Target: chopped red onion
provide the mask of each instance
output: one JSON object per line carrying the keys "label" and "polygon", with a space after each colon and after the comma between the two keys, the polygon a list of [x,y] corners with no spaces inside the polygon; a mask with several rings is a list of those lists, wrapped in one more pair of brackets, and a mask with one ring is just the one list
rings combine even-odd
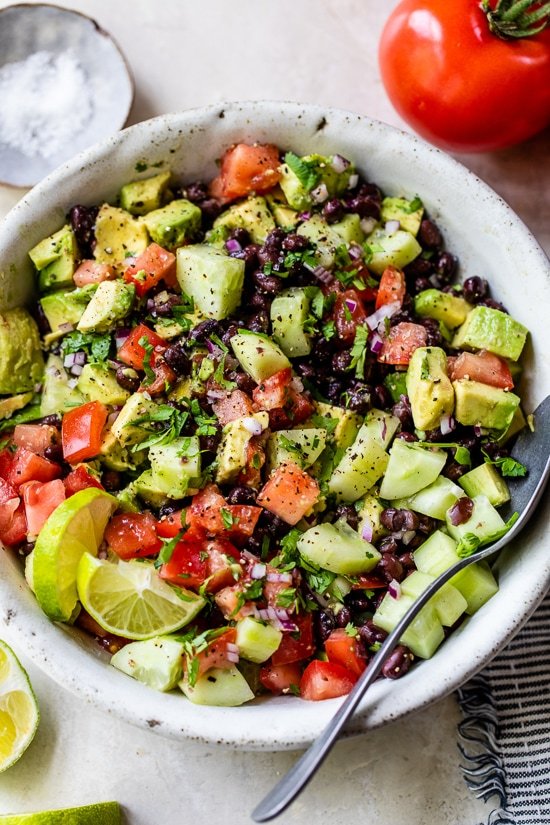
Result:
{"label": "chopped red onion", "polygon": [[226,651],[226,657],[228,661],[236,665],[239,661],[239,653],[230,651],[227,646]]}
{"label": "chopped red onion", "polygon": [[345,303],[348,310],[352,313],[356,310],[357,306],[357,302],[351,299],[345,299]]}
{"label": "chopped red onion", "polygon": [[119,411],[115,411],[117,412],[112,412],[108,415],[107,420],[107,426],[110,428],[116,420],[119,414]]}
{"label": "chopped red onion", "polygon": [[383,347],[384,342],[381,336],[376,332],[371,335],[370,344],[370,350],[375,354],[379,354]]}
{"label": "chopped red onion", "polygon": [[440,430],[442,435],[446,435],[450,433],[455,429],[456,423],[451,415],[445,415],[441,417],[440,426]]}
{"label": "chopped red onion", "polygon": [[39,382],[34,385],[33,390],[36,394],[40,393],[42,389],[42,383]]}
{"label": "chopped red onion", "polygon": [[153,298],[149,298],[146,303],[146,307],[149,313],[150,312],[156,309],[156,303],[154,299]]}
{"label": "chopped red onion", "polygon": [[328,199],[329,195],[327,187],[325,183],[322,183],[310,192],[311,197],[314,203],[318,204],[322,203]]}
{"label": "chopped red onion", "polygon": [[348,183],[348,189],[353,189],[358,184],[359,178],[358,174],[354,174],[350,175]]}
{"label": "chopped red onion", "polygon": [[386,438],[387,432],[387,421],[385,417],[384,417],[382,421],[381,436],[383,440]]}
{"label": "chopped red onion", "polygon": [[349,247],[348,251],[349,255],[352,260],[360,260],[363,256],[363,251],[361,247],[357,244],[352,242]]}
{"label": "chopped red onion", "polygon": [[237,253],[242,251],[242,247],[240,243],[234,238],[229,238],[225,243],[226,250],[230,253]]}
{"label": "chopped red onion", "polygon": [[214,401],[218,401],[226,398],[228,394],[226,390],[220,389],[216,389],[212,388],[207,390],[207,400],[211,402]]}
{"label": "chopped red onion", "polygon": [[124,262],[125,266],[129,267],[134,265],[138,257],[134,256],[129,256],[124,258]]}
{"label": "chopped red onion", "polygon": [[259,561],[258,557],[249,551],[245,549],[241,550],[241,555],[248,560],[254,563],[255,562]]}
{"label": "chopped red onion", "polygon": [[267,582],[288,583],[292,583],[292,574],[288,572],[269,571],[267,574]]}
{"label": "chopped red onion", "polygon": [[385,223],[385,231],[389,234],[393,234],[399,230],[401,225],[399,220],[390,220]]}
{"label": "chopped red onion", "polygon": [[69,388],[74,389],[77,385],[78,381],[78,377],[73,377],[67,380],[67,386],[69,386]]}
{"label": "chopped red onion", "polygon": [[300,393],[304,391],[304,387],[303,383],[299,377],[298,376],[294,376],[291,381],[290,384],[291,388],[297,392]]}
{"label": "chopped red onion", "polygon": [[74,364],[82,366],[86,363],[87,359],[87,355],[85,351],[79,351],[75,353],[75,357]]}
{"label": "chopped red onion", "polygon": [[64,333],[69,332],[74,330],[75,328],[74,324],[70,323],[60,323],[58,327],[59,331],[63,332]]}
{"label": "chopped red onion", "polygon": [[237,653],[238,655],[239,651],[239,650],[238,646],[234,643],[229,642],[226,644],[226,648],[227,652]]}
{"label": "chopped red onion", "polygon": [[304,211],[298,215],[298,219],[301,221],[306,221],[310,219],[311,217],[311,212],[309,211]]}
{"label": "chopped red onion", "polygon": [[241,422],[243,426],[251,435],[256,436],[260,436],[263,430],[260,422],[254,418],[250,417],[244,417]]}
{"label": "chopped red onion", "polygon": [[369,517],[365,516],[363,529],[362,530],[361,535],[364,540],[370,543],[373,539],[373,526],[371,521]]}
{"label": "chopped red onion", "polygon": [[76,376],[80,376],[83,370],[83,366],[78,364],[74,364],[70,369],[69,371],[72,375]]}
{"label": "chopped red onion", "polygon": [[432,286],[437,287],[441,286],[440,285],[439,276],[436,274],[432,274],[428,279],[432,285]]}
{"label": "chopped red onion", "polygon": [[207,338],[205,342],[208,352],[216,357],[223,357],[223,352],[219,346],[214,342]]}
{"label": "chopped red onion", "polygon": [[265,577],[267,568],[265,564],[259,563],[255,563],[250,570],[250,575],[252,579],[261,579]]}
{"label": "chopped red onion", "polygon": [[370,235],[376,226],[377,222],[375,218],[371,217],[366,217],[361,219],[360,224],[361,228],[366,235]]}
{"label": "chopped red onion", "polygon": [[331,272],[322,266],[319,265],[313,269],[313,273],[315,277],[323,283],[327,284],[333,281],[334,277]]}
{"label": "chopped red onion", "polygon": [[394,578],[388,585],[388,591],[391,597],[397,600],[401,597],[402,593],[400,584]]}
{"label": "chopped red onion", "polygon": [[74,366],[76,357],[76,353],[70,353],[65,356],[63,363],[63,366],[67,369],[68,369]]}
{"label": "chopped red onion", "polygon": [[286,621],[290,620],[290,617],[288,612],[285,608],[277,607],[276,608],[272,608],[274,611],[277,618],[278,619],[282,621]]}
{"label": "chopped red onion", "polygon": [[331,166],[334,171],[338,174],[342,173],[349,167],[350,163],[347,159],[340,155],[336,154],[332,156]]}
{"label": "chopped red onion", "polygon": [[473,426],[474,434],[475,436],[479,438],[483,433],[482,427],[479,425],[475,425]]}
{"label": "chopped red onion", "polygon": [[126,328],[118,328],[115,332],[114,337],[116,348],[120,349],[130,334],[130,330]]}
{"label": "chopped red onion", "polygon": [[392,302],[383,305],[371,315],[366,318],[366,322],[370,330],[375,330],[378,326],[378,324],[386,318],[390,318],[401,309],[401,304],[398,302]]}
{"label": "chopped red onion", "polygon": [[413,530],[408,530],[403,532],[402,540],[403,544],[407,546],[412,541],[416,534],[417,533]]}

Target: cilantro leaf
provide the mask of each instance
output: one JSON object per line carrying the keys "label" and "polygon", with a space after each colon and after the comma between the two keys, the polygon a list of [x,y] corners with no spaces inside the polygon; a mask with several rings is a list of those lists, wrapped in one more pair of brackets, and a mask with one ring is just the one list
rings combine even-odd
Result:
{"label": "cilantro leaf", "polygon": [[187,527],[183,527],[173,538],[164,541],[163,545],[154,563],[155,568],[159,568],[164,564],[170,561],[177,545],[186,531]]}
{"label": "cilantro leaf", "polygon": [[154,347],[146,336],[142,336],[139,340],[139,345],[145,350],[145,356],[143,359],[143,367],[146,378],[143,385],[151,384],[155,381],[156,377],[155,373],[151,365],[152,356],[154,351]]}
{"label": "cilantro leaf", "polygon": [[303,188],[308,192],[315,188],[320,179],[320,175],[315,163],[301,158],[292,152],[287,152],[284,157],[284,161],[298,179]]}
{"label": "cilantro leaf", "polygon": [[482,451],[485,463],[496,466],[504,477],[524,477],[527,472],[527,467],[523,464],[510,456],[493,459],[483,450]]}
{"label": "cilantro leaf", "polygon": [[219,510],[221,515],[223,524],[225,529],[230,529],[236,524],[238,520],[232,514],[229,509],[223,507]]}
{"label": "cilantro leaf", "polygon": [[159,404],[155,410],[132,421],[132,425],[146,426],[144,428],[150,430],[151,434],[143,441],[132,446],[132,453],[152,446],[169,444],[179,437],[188,420],[189,414],[187,411],[181,411],[167,404]]}
{"label": "cilantro leaf", "polygon": [[355,369],[355,375],[360,378],[364,376],[365,363],[367,352],[367,347],[369,331],[368,327],[358,325],[356,328],[354,342],[351,351],[351,359],[352,359],[348,368],[350,370]]}
{"label": "cilantro leaf", "polygon": [[78,331],[74,331],[67,334],[63,339],[61,345],[64,354],[75,353],[81,351],[87,352],[89,363],[99,362],[103,362],[108,358],[112,341],[110,333],[83,333]]}

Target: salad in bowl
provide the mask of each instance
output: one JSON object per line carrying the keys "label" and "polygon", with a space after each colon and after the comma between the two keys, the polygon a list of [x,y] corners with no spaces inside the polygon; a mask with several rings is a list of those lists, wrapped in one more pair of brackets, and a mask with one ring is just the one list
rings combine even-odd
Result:
{"label": "salad in bowl", "polygon": [[[71,198],[60,221],[27,247],[35,290],[25,308],[6,306],[1,313],[0,396],[0,539],[46,617],[96,649],[121,693],[137,686],[145,705],[179,701],[187,719],[197,703],[214,712],[261,712],[268,702],[296,709],[347,694],[378,647],[420,593],[448,566],[509,529],[498,508],[510,499],[506,479],[529,471],[510,450],[515,435],[532,422],[520,382],[528,328],[484,268],[463,270],[431,195],[387,180],[374,161],[332,138],[328,146],[256,133],[222,136],[207,164],[181,169],[171,156],[137,156],[130,174],[107,196]],[[499,574],[480,562],[459,573],[423,608],[383,670],[392,684],[431,665],[499,595]]]}

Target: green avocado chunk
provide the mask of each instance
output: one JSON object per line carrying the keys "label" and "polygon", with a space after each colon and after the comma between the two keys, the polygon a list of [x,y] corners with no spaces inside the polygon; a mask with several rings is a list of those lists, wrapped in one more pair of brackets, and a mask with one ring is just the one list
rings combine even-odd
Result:
{"label": "green avocado chunk", "polygon": [[527,328],[504,312],[484,306],[477,306],[470,312],[465,321],[458,329],[452,343],[453,348],[476,349],[485,349],[502,357],[517,361],[520,356],[524,346],[528,332]]}
{"label": "green avocado chunk", "polygon": [[[410,201],[404,198],[394,197],[386,197],[382,200],[380,219],[382,223],[395,220],[399,221],[401,228],[416,236],[418,233],[421,223],[424,209],[421,203],[415,208],[415,201]],[[419,199],[415,199],[417,203]]]}
{"label": "green avocado chunk", "polygon": [[73,275],[76,268],[76,263],[78,255],[78,250],[74,233],[69,225],[65,225],[61,230],[46,238],[30,250],[29,255],[38,273],[38,284],[40,292],[45,292],[51,289],[73,286]]}
{"label": "green avocado chunk", "polygon": [[98,285],[97,290],[88,304],[77,325],[77,329],[82,332],[106,332],[113,328],[117,321],[127,316],[133,305],[135,294],[135,285],[124,283],[121,279],[112,281],[104,281]]}
{"label": "green avocado chunk", "polygon": [[86,307],[97,289],[97,284],[90,284],[84,287],[67,291],[58,291],[47,294],[40,299],[40,304],[52,331],[45,336],[46,346],[63,335],[67,328],[63,329],[64,324],[76,325],[82,316]]}
{"label": "green avocado chunk", "polygon": [[512,392],[467,379],[461,379],[452,383],[455,393],[455,418],[459,423],[467,426],[476,425],[490,429],[506,431],[510,425],[516,410],[520,403],[520,398]]}
{"label": "green avocado chunk", "polygon": [[163,197],[170,181],[171,174],[168,170],[157,175],[145,179],[133,181],[123,186],[120,192],[120,203],[121,207],[136,216],[144,215],[161,207]]}
{"label": "green avocado chunk", "polygon": [[311,350],[310,336],[306,330],[309,313],[310,301],[304,288],[294,287],[281,292],[273,301],[270,311],[273,337],[287,356],[292,357],[306,356]]}
{"label": "green avocado chunk", "polygon": [[227,208],[214,222],[213,226],[214,230],[224,226],[231,230],[242,228],[248,232],[253,243],[263,244],[268,234],[276,228],[275,220],[267,205],[266,199],[260,196],[248,198]]}
{"label": "green avocado chunk", "polygon": [[44,362],[40,344],[40,336],[36,323],[28,311],[22,308],[16,308],[0,313],[0,395],[19,393],[33,390],[34,386],[42,380],[44,369]]}
{"label": "green avocado chunk", "polygon": [[104,203],[100,208],[96,219],[95,228],[96,245],[94,251],[94,259],[100,263],[116,266],[119,270],[124,267],[124,262],[126,258],[139,255],[147,248],[149,240],[146,226],[127,211]]}
{"label": "green avocado chunk", "polygon": [[454,328],[464,323],[469,313],[474,307],[462,298],[455,296],[450,293],[444,293],[437,289],[428,289],[422,291],[415,296],[415,311],[419,316],[432,318],[441,322],[448,328]]}
{"label": "green avocado chunk", "polygon": [[78,380],[77,389],[85,395],[89,401],[98,401],[106,405],[123,405],[129,397],[130,393],[119,384],[116,378],[115,371],[109,368],[107,364],[103,363],[87,363],[84,366]]}
{"label": "green avocado chunk", "polygon": [[301,211],[309,208],[313,202],[312,192],[318,187],[325,186],[329,198],[341,195],[345,192],[349,185],[351,176],[355,173],[355,168],[352,163],[344,164],[340,163],[335,156],[324,156],[317,154],[306,155],[300,158],[289,154],[280,168],[281,175],[280,186],[284,193],[289,204],[293,209]]}
{"label": "green avocado chunk", "polygon": [[166,206],[147,213],[142,219],[153,241],[165,248],[175,248],[194,239],[200,229],[202,214],[200,208],[186,199],[179,199],[171,202]]}
{"label": "green avocado chunk", "polygon": [[439,426],[443,416],[448,416],[453,412],[454,404],[454,393],[452,385],[447,373],[447,359],[445,351],[438,347],[419,347],[412,354],[407,372],[406,385],[415,427],[421,430],[431,430]]}

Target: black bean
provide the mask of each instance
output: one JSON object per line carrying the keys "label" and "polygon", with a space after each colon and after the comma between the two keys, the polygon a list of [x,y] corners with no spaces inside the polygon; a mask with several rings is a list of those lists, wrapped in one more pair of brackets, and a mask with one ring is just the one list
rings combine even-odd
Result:
{"label": "black bean", "polygon": [[256,501],[256,492],[251,488],[244,485],[240,485],[235,487],[227,494],[226,499],[229,505],[235,505],[244,504],[249,505],[254,505]]}
{"label": "black bean", "polygon": [[472,499],[467,496],[463,496],[457,500],[455,504],[453,504],[448,513],[451,523],[456,526],[466,523],[471,517],[474,507],[474,503]]}
{"label": "black bean", "polygon": [[249,233],[245,228],[241,227],[237,227],[231,231],[230,237],[235,240],[243,247],[249,244],[251,240]]}
{"label": "black bean", "polygon": [[44,449],[43,454],[45,458],[51,461],[59,463],[63,461],[63,450],[61,444],[50,444]]}
{"label": "black bean", "polygon": [[165,517],[170,515],[178,511],[181,507],[180,503],[172,502],[168,502],[164,504],[159,508],[159,517]]}
{"label": "black bean", "polygon": [[268,333],[270,324],[270,318],[266,310],[261,310],[249,317],[245,327],[250,331],[264,334]]}
{"label": "black bean", "polygon": [[117,381],[121,387],[131,393],[136,392],[140,384],[140,379],[138,373],[133,368],[125,366],[121,366],[117,368],[115,375]]}
{"label": "black bean", "polygon": [[278,516],[263,508],[259,521],[259,525],[263,528],[270,534],[276,537],[281,537],[288,532],[288,525]]}
{"label": "black bean", "polygon": [[289,233],[283,240],[281,246],[284,251],[291,252],[296,252],[303,251],[309,247],[309,240],[305,237],[296,233]]}
{"label": "black bean", "polygon": [[201,210],[204,223],[209,224],[221,213],[223,206],[216,198],[207,198],[199,204]]}
{"label": "black bean", "polygon": [[455,277],[458,265],[458,259],[454,256],[447,252],[443,252],[436,260],[436,268],[439,279],[444,283],[450,283]]}
{"label": "black bean", "polygon": [[364,415],[371,409],[372,404],[370,387],[358,381],[352,384],[347,392],[347,406],[354,411]]}
{"label": "black bean", "polygon": [[208,185],[201,181],[195,181],[184,188],[183,193],[185,198],[194,203],[200,203],[209,197]]}
{"label": "black bean", "polygon": [[350,623],[352,618],[352,614],[350,608],[345,605],[336,613],[335,619],[337,627],[344,628]]}
{"label": "black bean", "polygon": [[376,644],[381,644],[387,637],[387,632],[377,626],[369,619],[363,625],[358,628],[358,632],[359,636],[368,648]]}
{"label": "black bean", "polygon": [[333,612],[329,610],[319,610],[314,613],[314,626],[317,638],[323,643],[327,640],[331,633],[336,628],[336,621]]}
{"label": "black bean", "polygon": [[362,218],[374,218],[379,221],[380,215],[380,201],[368,195],[364,196],[358,194],[346,203],[347,211],[356,213]]}
{"label": "black bean", "polygon": [[[418,257],[403,269],[408,281],[413,281],[416,279],[422,278],[427,280],[435,272],[433,261],[420,257]],[[428,285],[419,286],[417,290],[430,288],[434,285],[427,281]]]}
{"label": "black bean", "polygon": [[330,378],[327,383],[325,389],[325,393],[328,400],[332,403],[338,404],[344,391],[344,383],[342,380],[335,378]]}
{"label": "black bean", "polygon": [[488,282],[484,279],[478,276],[471,276],[464,281],[463,288],[464,298],[471,303],[476,304],[487,297],[488,293]]}
{"label": "black bean", "polygon": [[414,293],[418,293],[425,290],[431,289],[432,285],[429,279],[425,277],[421,276],[415,279],[413,289]]}
{"label": "black bean", "polygon": [[394,580],[399,582],[404,578],[404,568],[397,556],[390,553],[384,553],[375,568],[375,573],[383,577],[388,583]]}
{"label": "black bean", "polygon": [[352,505],[341,504],[336,508],[335,515],[336,519],[343,519],[356,531],[360,520],[359,519],[356,508]]}
{"label": "black bean", "polygon": [[418,515],[418,525],[416,529],[423,534],[428,535],[432,533],[435,528],[435,520],[427,515]]}
{"label": "black bean", "polygon": [[380,516],[381,524],[390,531],[397,531],[401,529],[403,524],[403,510],[397,509],[393,507],[390,507],[383,510]]}
{"label": "black bean", "polygon": [[400,546],[397,540],[394,536],[385,536],[379,541],[378,546],[378,550],[382,553],[387,553],[394,554],[398,552]]}
{"label": "black bean", "polygon": [[40,334],[44,336],[51,332],[51,327],[49,322],[44,312],[44,310],[40,301],[37,301],[33,306],[31,311],[34,318],[37,324]]}
{"label": "black bean", "polygon": [[418,239],[422,246],[428,249],[432,250],[440,248],[443,243],[443,239],[440,230],[434,222],[428,219],[423,219],[421,223],[418,234]]}
{"label": "black bean", "polygon": [[455,482],[468,470],[467,466],[459,464],[458,462],[450,462],[444,469],[442,473],[444,476]]}
{"label": "black bean", "polygon": [[338,352],[332,357],[331,366],[333,372],[337,374],[344,374],[348,373],[352,358],[351,354],[349,350],[343,350]]}
{"label": "black bean", "polygon": [[376,407],[383,409],[387,409],[391,407],[392,403],[392,398],[390,393],[386,387],[382,384],[377,384],[373,389],[372,393],[373,395],[373,402]]}
{"label": "black bean", "polygon": [[485,306],[489,308],[498,310],[504,313],[508,314],[508,311],[503,304],[491,298],[486,298],[481,301],[479,301],[479,305]]}
{"label": "black bean", "polygon": [[401,395],[400,400],[393,405],[391,413],[399,419],[402,429],[406,431],[412,430],[414,429],[414,425],[412,417],[412,412],[410,402],[407,396]]}
{"label": "black bean", "polygon": [[360,613],[364,613],[370,610],[372,605],[371,599],[367,595],[364,590],[360,589],[352,590],[345,596],[345,603],[352,612],[353,614]]}
{"label": "black bean", "polygon": [[281,278],[271,275],[267,275],[260,271],[255,271],[252,276],[252,279],[258,289],[267,294],[277,294],[282,289],[283,285]]}
{"label": "black bean", "polygon": [[388,658],[382,669],[382,673],[385,678],[394,679],[400,678],[407,673],[414,659],[413,655],[408,648],[403,645],[398,645],[393,651]]}
{"label": "black bean", "polygon": [[[399,555],[399,560],[403,567],[406,573],[408,573],[416,569],[413,554],[408,548],[405,552]],[[422,538],[421,542],[425,540]]]}
{"label": "black bean", "polygon": [[182,344],[181,343],[177,343],[170,346],[164,351],[163,356],[165,361],[173,370],[177,375],[189,375],[191,368],[191,361]]}
{"label": "black bean", "polygon": [[313,365],[307,362],[298,362],[294,361],[294,366],[300,376],[310,381],[315,379],[318,372]]}
{"label": "black bean", "polygon": [[220,433],[209,435],[203,435],[199,436],[199,440],[201,452],[216,453],[219,444],[221,440],[221,431]]}
{"label": "black bean", "polygon": [[250,395],[251,395],[256,386],[256,384],[252,378],[248,374],[241,371],[236,371],[231,374],[231,378],[228,380],[233,380],[236,384],[238,389]]}
{"label": "black bean", "polygon": [[95,245],[95,222],[99,211],[99,207],[88,207],[81,205],[74,205],[69,212],[69,221],[75,235],[78,247],[80,252],[84,258],[92,258]]}
{"label": "black bean", "polygon": [[207,338],[213,334],[217,335],[218,337],[222,335],[223,331],[218,321],[214,319],[206,319],[195,326],[189,333],[188,337],[189,341],[196,343],[203,343]]}
{"label": "black bean", "polygon": [[345,213],[344,204],[337,198],[332,198],[325,202],[322,209],[322,215],[329,224],[341,220]]}
{"label": "black bean", "polygon": [[51,414],[44,417],[40,419],[40,423],[56,427],[57,429],[61,429],[61,415],[57,414]]}
{"label": "black bean", "polygon": [[403,440],[410,443],[417,441],[417,437],[411,432],[402,431],[396,434],[395,438]]}
{"label": "black bean", "polygon": [[509,457],[509,452],[506,447],[498,444],[497,442],[488,440],[484,443],[483,448],[492,460],[496,460],[502,458]]}
{"label": "black bean", "polygon": [[439,322],[431,318],[424,318],[420,320],[421,325],[427,330],[426,345],[428,346],[441,347],[443,343],[443,338],[439,326]]}
{"label": "black bean", "polygon": [[17,552],[22,556],[28,556],[34,549],[35,544],[32,542],[25,542],[20,545]]}
{"label": "black bean", "polygon": [[401,509],[402,519],[402,524],[401,529],[406,531],[417,530],[419,526],[419,518],[417,514],[413,511],[409,509]]}
{"label": "black bean", "polygon": [[107,491],[111,492],[118,491],[122,486],[122,478],[120,473],[115,470],[105,470],[102,475],[101,479],[103,486]]}

